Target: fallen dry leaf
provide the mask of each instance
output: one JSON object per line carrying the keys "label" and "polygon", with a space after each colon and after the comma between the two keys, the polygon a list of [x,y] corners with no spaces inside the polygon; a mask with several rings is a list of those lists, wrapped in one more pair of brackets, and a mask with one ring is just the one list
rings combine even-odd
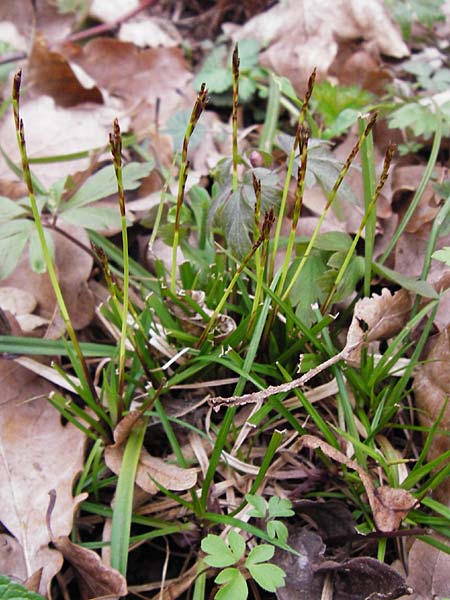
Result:
{"label": "fallen dry leaf", "polygon": [[89,549],[75,544],[70,541],[67,536],[60,536],[51,540],[54,546],[64,557],[69,562],[76,573],[82,600],[88,600],[100,597],[105,600],[117,600],[127,594],[127,588],[126,579],[116,570],[102,563],[99,556],[93,551]]}
{"label": "fallen dry leaf", "polygon": [[28,61],[27,67],[25,71],[27,84],[34,94],[39,95],[43,94],[53,98],[57,106],[66,107],[71,107],[86,103],[103,104],[103,98],[99,89],[94,85],[88,87],[82,83],[72,68],[61,54],[48,48],[46,40],[41,36],[36,36]]}
{"label": "fallen dry leaf", "polygon": [[[299,555],[280,550],[276,551],[274,560],[287,574],[285,587],[277,589],[276,593],[278,600],[295,600],[299,599],[318,600],[331,597],[335,600],[394,600],[403,594],[408,593],[409,589],[404,580],[393,568],[375,559],[368,557],[361,557],[353,558],[339,562],[325,559],[324,554],[326,549],[321,537],[314,532],[298,526],[291,529],[289,535],[289,545],[299,553]],[[324,580],[327,575],[330,581]]]}
{"label": "fallen dry leaf", "polygon": [[187,107],[191,109],[195,98],[194,90],[191,84],[192,74],[180,48],[151,48],[143,50],[131,43],[107,38],[97,38],[87,43],[83,48],[73,45],[60,49],[66,57],[83,68],[86,73],[95,81],[99,88],[107,90],[109,94],[121,98],[126,108],[137,113],[134,121],[136,130],[147,128],[155,122],[156,106],[159,102],[159,122],[164,125],[170,115]]}
{"label": "fallen dry leaf", "polygon": [[411,590],[399,573],[388,565],[370,557],[355,557],[340,563],[333,561],[325,561],[318,570],[332,575],[333,587],[333,600],[394,600],[405,594],[409,594]]}
{"label": "fallen dry leaf", "polygon": [[[21,115],[23,119],[28,154],[30,158],[56,156],[106,147],[114,118],[118,115],[118,110],[105,106],[92,104],[69,108],[57,107],[53,99],[47,96],[41,96],[37,98],[28,100],[24,98],[21,103]],[[32,171],[47,188],[57,180],[80,171],[85,171],[90,165],[90,157],[74,160],[32,165]],[[0,127],[1,145],[6,155],[14,162],[20,162],[12,114],[7,112]],[[0,178],[10,180],[15,178],[2,156],[0,162]],[[130,119],[120,117],[121,127],[126,131]]]}
{"label": "fallen dry leaf", "polygon": [[[28,291],[13,287],[0,286],[0,309],[7,312],[7,316],[11,315],[15,318],[15,322],[20,326],[21,331],[20,336],[24,333],[33,331],[38,327],[48,324],[48,319],[32,314],[37,305],[37,301],[34,295]],[[13,329],[14,320],[11,324]]]}
{"label": "fallen dry leaf", "polygon": [[139,15],[139,18],[132,21],[127,21],[120,26],[118,37],[121,41],[131,42],[140,47],[165,47],[167,48],[180,46],[183,41],[182,37],[174,24],[166,19],[155,17],[145,16]]}
{"label": "fallen dry leaf", "polygon": [[[415,540],[410,550],[408,557],[408,572],[407,583],[414,589],[414,593],[409,600],[425,600],[442,598],[443,599],[450,596],[450,583],[449,579],[450,565],[450,555],[440,550],[421,540]],[[442,539],[443,542],[446,543],[446,539]]]}
{"label": "fallen dry leaf", "polygon": [[319,533],[326,543],[329,538],[350,536],[356,533],[356,525],[352,515],[348,507],[343,502],[336,500],[322,502],[310,500],[302,500],[295,502],[294,507],[297,514],[304,514],[314,521],[317,527]]}
{"label": "fallen dry leaf", "polygon": [[[137,470],[136,479],[136,484],[142,489],[150,494],[157,494],[158,488],[152,480],[156,480],[160,484],[168,489],[178,491],[189,489],[194,486],[197,480],[197,470],[193,468],[185,469],[169,463],[160,458],[156,457],[150,455],[145,448],[142,448]],[[115,474],[119,474],[126,442],[131,429],[141,417],[141,413],[138,410],[127,415],[119,423],[114,432],[114,436],[115,444],[108,446],[105,450],[105,461],[107,465]]]}
{"label": "fallen dry leaf", "polygon": [[[450,371],[448,367],[450,359],[450,326],[438,335],[426,358],[415,370],[413,388],[418,415],[421,425],[428,428],[432,427],[436,422],[445,406],[445,409],[439,424],[439,429],[444,432],[448,431],[450,427],[450,404],[445,405],[450,395]],[[444,433],[436,433],[428,453],[428,460],[433,460],[450,449],[450,438]],[[445,504],[449,506],[450,492],[450,481],[447,477],[435,491],[436,498]]]}
{"label": "fallen dry leaf", "polygon": [[[409,206],[413,196],[417,189],[423,176],[425,169],[425,165],[404,165],[402,166],[396,166],[392,171],[392,175],[391,184],[393,193],[392,202],[395,211],[401,220]],[[440,201],[433,187],[433,182],[429,182],[412,216],[405,227],[405,231],[409,233],[416,233],[427,223],[432,222],[440,209]],[[437,169],[436,178],[441,179],[442,169]]]}
{"label": "fallen dry leaf", "polygon": [[411,296],[406,290],[400,290],[392,295],[388,289],[383,288],[380,296],[374,293],[371,298],[362,298],[356,303],[351,324],[348,331],[346,345],[343,352],[347,363],[356,366],[360,365],[361,352],[363,345],[375,341],[387,339],[397,334],[407,322],[413,303]]}
{"label": "fallen dry leaf", "polygon": [[278,600],[292,600],[302,598],[313,600],[317,600],[321,598],[325,575],[316,570],[324,560],[323,556],[326,548],[320,536],[315,533],[304,528],[297,527],[289,532],[289,545],[299,553],[299,555],[277,549],[273,561],[284,570],[287,575],[285,587],[277,589],[276,593]]}
{"label": "fallen dry leaf", "polygon": [[[47,528],[46,519],[50,490],[56,490],[56,503],[50,520],[54,535],[68,535],[72,527],[73,514],[84,496],[72,498],[72,488],[74,480],[83,467],[85,443],[85,436],[75,427],[69,423],[63,426],[58,412],[49,404],[47,397],[52,389],[48,383],[27,370],[6,360],[0,360],[0,378],[2,390],[0,405],[0,476],[2,483],[0,487],[0,521],[14,538],[0,545],[0,571],[24,581],[43,568],[39,590],[41,594],[48,594],[51,578],[61,569],[63,558],[57,550],[49,548],[50,535]],[[17,560],[8,569],[8,557],[12,547]]]}
{"label": "fallen dry leaf", "polygon": [[319,74],[325,77],[337,54],[338,48],[338,38],[346,40],[363,38],[371,47],[381,53],[398,58],[409,56],[409,51],[398,30],[392,23],[381,0],[366,0],[363,4],[358,0],[323,0],[319,2],[312,0],[288,0],[275,6],[251,19],[242,27],[224,25],[223,29],[236,41],[246,38],[256,38],[263,44],[269,43],[268,49],[261,54],[261,61],[263,65],[273,69],[278,74],[288,77],[299,93],[304,93],[307,79],[316,66]]}
{"label": "fallen dry leaf", "polygon": [[300,439],[300,445],[312,449],[321,449],[327,456],[340,463],[357,472],[364,486],[372,511],[375,524],[378,530],[385,532],[395,531],[399,527],[401,522],[412,508],[417,505],[417,500],[406,490],[399,488],[392,488],[388,486],[383,486],[375,487],[369,475],[354,461],[348,458],[341,452],[316,436],[308,435],[303,435]]}
{"label": "fallen dry leaf", "polygon": [[[95,312],[95,303],[93,293],[88,289],[87,281],[91,274],[93,263],[92,256],[59,232],[52,232],[55,248],[55,264],[61,289],[75,330],[85,328],[93,319]],[[48,274],[39,274],[32,271],[29,264],[28,253],[26,250],[12,274],[1,282],[1,287],[13,287],[33,295],[38,303],[38,314],[45,319],[55,319],[56,300]],[[60,223],[60,228],[66,232],[87,248],[91,248],[89,238],[84,229]]]}

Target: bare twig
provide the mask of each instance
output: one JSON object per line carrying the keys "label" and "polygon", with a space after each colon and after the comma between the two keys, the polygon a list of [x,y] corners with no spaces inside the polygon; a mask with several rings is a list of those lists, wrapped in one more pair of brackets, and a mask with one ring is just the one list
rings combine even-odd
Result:
{"label": "bare twig", "polygon": [[221,406],[234,406],[252,403],[261,402],[272,395],[280,393],[285,393],[302,386],[308,381],[323,371],[346,357],[348,349],[344,348],[341,352],[306,373],[299,378],[276,386],[270,386],[263,390],[239,396],[234,396],[226,398],[220,397],[213,397],[208,399],[208,403],[215,411],[219,410]]}

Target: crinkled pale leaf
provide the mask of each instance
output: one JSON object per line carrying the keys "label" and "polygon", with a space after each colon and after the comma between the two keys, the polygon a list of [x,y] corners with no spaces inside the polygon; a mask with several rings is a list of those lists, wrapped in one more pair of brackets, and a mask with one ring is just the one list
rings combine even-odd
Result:
{"label": "crinkled pale leaf", "polygon": [[0,286],[0,306],[2,310],[6,310],[14,315],[19,315],[33,312],[37,304],[35,296],[31,293],[21,289],[7,286]]}
{"label": "crinkled pale leaf", "polygon": [[301,439],[301,445],[311,449],[319,449],[332,459],[356,471],[361,479],[367,494],[370,506],[372,510],[375,524],[380,531],[387,532],[396,530],[412,508],[417,505],[417,500],[406,490],[399,488],[393,488],[386,486],[375,487],[370,476],[357,462],[350,459],[337,449],[315,436],[309,435],[304,435]]}
{"label": "crinkled pale leaf", "polygon": [[[70,200],[61,206],[60,212],[62,215],[66,211],[83,206],[110,195],[117,193],[117,181],[113,164],[105,167],[90,177],[73,196]],[[131,190],[139,187],[141,179],[149,175],[153,168],[153,161],[144,163],[129,163],[123,167],[122,171],[123,185],[125,190]]]}
{"label": "crinkled pale leaf", "polygon": [[[197,480],[197,471],[193,468],[181,468],[160,458],[152,456],[143,447],[139,460],[136,476],[136,484],[150,494],[157,494],[158,488],[153,479],[167,489],[178,491],[183,491],[194,486]],[[105,461],[107,465],[114,473],[118,474],[120,470],[124,451],[124,444],[119,444],[115,444],[107,447],[105,451]]]}
{"label": "crinkled pale leaf", "polygon": [[44,600],[44,597],[40,595],[28,590],[23,586],[17,583],[12,581],[7,577],[3,575],[0,575],[0,600]]}
{"label": "crinkled pale leaf", "polygon": [[359,366],[362,346],[366,343],[377,340],[387,339],[397,334],[405,325],[412,307],[412,297],[406,290],[400,290],[393,295],[388,289],[383,287],[381,295],[373,294],[371,298],[363,298],[356,303],[351,324],[347,334],[347,340],[345,348],[346,360],[349,364]]}
{"label": "crinkled pale leaf", "polygon": [[71,542],[67,536],[61,536],[52,540],[53,545],[59,550],[64,557],[71,565],[77,576],[77,580],[81,590],[83,598],[89,598],[106,597],[110,600],[117,600],[127,594],[127,586],[125,578],[116,570],[102,563],[98,554],[87,548],[78,545]]}
{"label": "crinkled pale leaf", "polygon": [[277,4],[270,9],[251,18],[241,27],[228,24],[223,28],[236,41],[248,38],[255,38],[268,47],[261,55],[261,64],[269,67],[277,73],[290,79],[297,90],[303,93],[308,78],[315,66],[321,75],[325,77],[337,54],[339,40],[356,40],[362,38],[368,42],[374,51],[400,58],[408,55],[409,51],[398,29],[393,24],[382,0],[320,0],[289,0]]}
{"label": "crinkled pale leaf", "polygon": [[131,42],[140,47],[161,47],[168,48],[180,46],[183,42],[183,38],[173,22],[170,20],[146,15],[145,19],[139,20],[132,20],[122,23],[118,35],[118,40]]}
{"label": "crinkled pale leaf", "polygon": [[69,423],[62,425],[60,415],[48,402],[47,396],[51,391],[50,385],[29,371],[10,361],[2,360],[0,364],[0,375],[2,394],[0,405],[0,476],[2,483],[0,487],[0,521],[17,540],[21,547],[24,561],[15,565],[14,572],[6,573],[3,567],[5,547],[0,547],[0,572],[16,577],[22,581],[30,577],[39,569],[43,569],[39,591],[44,594],[48,593],[51,579],[62,567],[62,556],[57,550],[49,548],[50,537],[46,521],[46,516],[49,503],[49,491],[55,490],[56,502],[50,521],[54,536],[69,534],[72,528],[73,514],[82,498],[72,498],[72,488],[75,478],[83,468],[85,437],[78,429]]}

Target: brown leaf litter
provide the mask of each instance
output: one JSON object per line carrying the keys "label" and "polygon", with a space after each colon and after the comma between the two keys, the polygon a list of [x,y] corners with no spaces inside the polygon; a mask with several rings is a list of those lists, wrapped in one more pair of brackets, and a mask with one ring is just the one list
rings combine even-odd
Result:
{"label": "brown leaf litter", "polygon": [[[49,404],[47,397],[52,389],[48,383],[27,370],[7,360],[0,360],[0,377],[2,388],[2,399],[0,405],[0,475],[2,483],[0,487],[0,521],[9,533],[3,535],[3,542],[0,546],[0,571],[23,582],[42,568],[38,592],[48,594],[53,576],[60,571],[63,560],[60,552],[48,546],[51,537],[47,527],[46,519],[50,490],[56,490],[56,504],[52,515],[51,526],[55,536],[66,536],[71,532],[74,513],[86,495],[72,498],[72,488],[75,478],[83,468],[86,439],[84,434],[71,424],[62,425],[60,414]],[[11,561],[11,551],[15,558]]]}

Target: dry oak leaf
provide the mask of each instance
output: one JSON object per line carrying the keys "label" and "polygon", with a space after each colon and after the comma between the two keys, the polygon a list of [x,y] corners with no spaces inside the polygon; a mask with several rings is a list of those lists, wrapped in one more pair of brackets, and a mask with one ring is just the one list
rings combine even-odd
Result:
{"label": "dry oak leaf", "polygon": [[60,536],[51,540],[55,547],[71,565],[77,575],[77,580],[80,588],[82,600],[88,600],[100,597],[104,600],[115,600],[127,594],[127,584],[125,578],[116,570],[102,563],[99,556],[93,551],[89,549],[75,544],[70,541],[67,536]]}
{"label": "dry oak leaf", "polygon": [[[50,490],[56,490],[56,502],[52,515],[52,528],[55,535],[68,535],[72,527],[73,514],[84,496],[72,497],[73,480],[83,468],[86,437],[78,429],[69,423],[63,426],[58,412],[49,404],[47,397],[53,389],[46,381],[25,369],[6,360],[0,360],[0,378],[2,393],[0,406],[0,521],[16,541],[0,544],[0,571],[24,581],[43,568],[39,591],[43,595],[49,593],[51,579],[61,568],[64,559],[57,550],[49,548],[50,535],[46,523],[46,516]],[[18,558],[11,571],[8,562],[12,549]]]}
{"label": "dry oak leaf", "polygon": [[[438,429],[446,433],[450,428],[450,405],[448,401],[450,394],[450,325],[438,335],[425,359],[417,368],[414,374],[414,382],[413,387],[418,416],[422,426],[428,428],[432,427],[441,415]],[[444,433],[436,433],[433,438],[433,442],[428,453],[428,460],[433,460],[450,450],[450,437]],[[450,477],[441,483],[435,492],[435,496],[444,504],[450,505]],[[445,465],[441,462],[440,467]]]}
{"label": "dry oak leaf", "polygon": [[303,435],[300,440],[301,446],[313,449],[321,449],[327,456],[340,463],[357,472],[364,486],[370,504],[377,529],[383,532],[389,532],[397,530],[401,522],[412,508],[417,505],[417,501],[407,490],[385,486],[375,487],[370,476],[354,461],[346,457],[343,453],[321,439],[311,435]]}
{"label": "dry oak leaf", "polygon": [[389,339],[398,333],[407,322],[413,303],[411,295],[405,290],[399,290],[392,295],[388,288],[383,288],[380,295],[374,294],[369,298],[363,298],[356,303],[351,323],[347,335],[346,345],[343,352],[345,360],[349,365],[360,366],[362,345],[375,341]]}
{"label": "dry oak leaf", "polygon": [[[155,494],[159,491],[153,480],[170,490],[181,491],[192,488],[195,484],[197,480],[197,470],[193,468],[181,468],[175,465],[169,463],[160,458],[150,455],[145,448],[142,448],[136,474],[136,484],[142,489],[150,494]],[[141,413],[137,410],[125,416],[119,423],[114,432],[114,436],[115,444],[108,446],[105,450],[105,460],[107,467],[116,474],[119,474],[121,466],[126,443],[130,430],[141,418]]]}
{"label": "dry oak leaf", "polygon": [[409,56],[409,51],[398,29],[392,23],[382,0],[320,0],[288,0],[275,6],[251,19],[243,26],[239,28],[228,24],[223,27],[226,33],[230,33],[235,41],[246,38],[255,38],[265,45],[270,44],[267,50],[260,55],[262,64],[271,68],[278,74],[288,77],[299,92],[303,93],[307,79],[316,66],[321,76],[326,76],[338,52],[338,38],[346,40],[363,38],[374,49],[381,53],[398,58]]}

